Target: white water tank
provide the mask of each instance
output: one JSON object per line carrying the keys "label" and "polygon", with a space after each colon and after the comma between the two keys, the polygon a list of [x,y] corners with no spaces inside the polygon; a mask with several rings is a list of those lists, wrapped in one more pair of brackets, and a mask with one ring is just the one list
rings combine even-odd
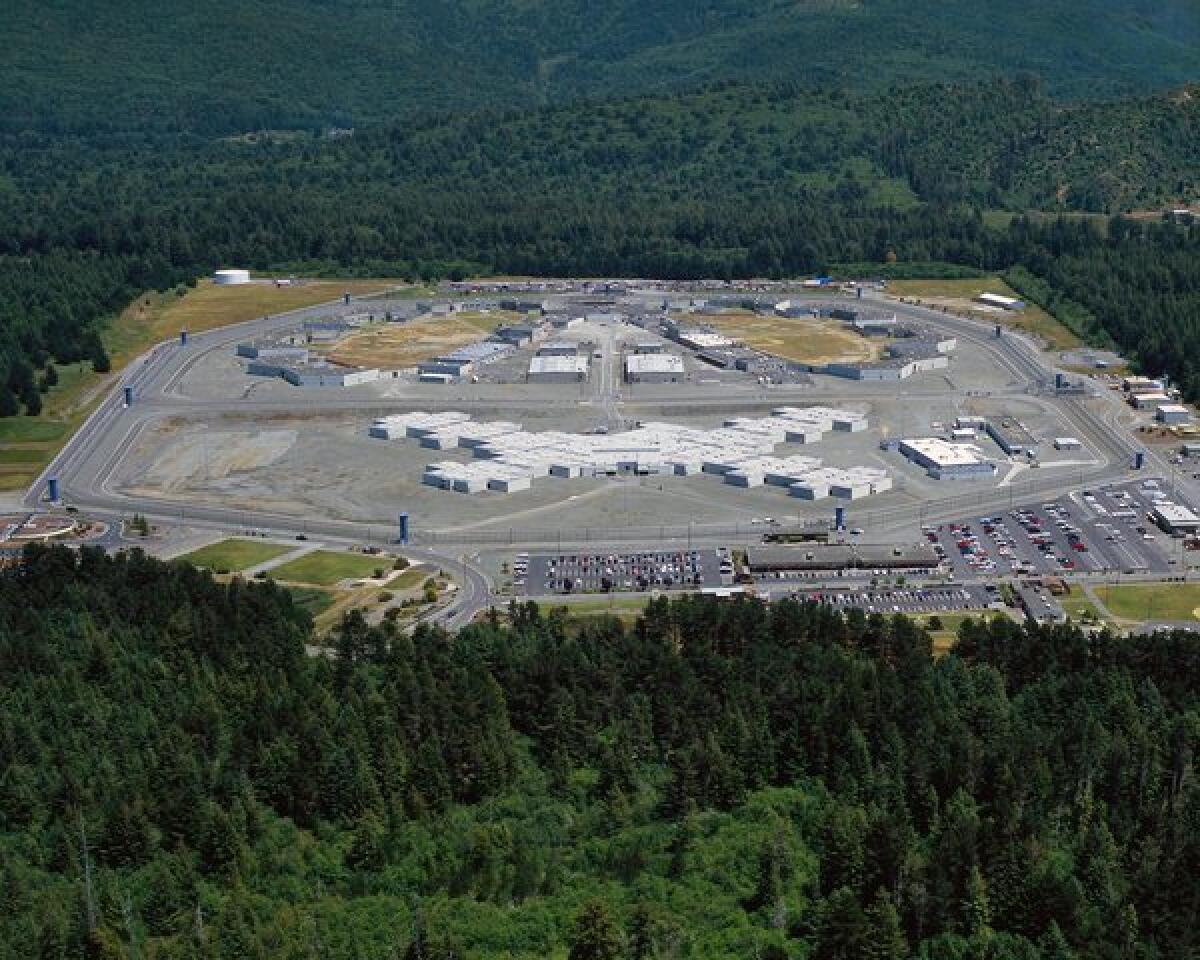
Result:
{"label": "white water tank", "polygon": [[236,269],[220,269],[215,272],[213,279],[216,285],[229,285],[246,284],[250,282],[250,272],[246,269],[234,268]]}

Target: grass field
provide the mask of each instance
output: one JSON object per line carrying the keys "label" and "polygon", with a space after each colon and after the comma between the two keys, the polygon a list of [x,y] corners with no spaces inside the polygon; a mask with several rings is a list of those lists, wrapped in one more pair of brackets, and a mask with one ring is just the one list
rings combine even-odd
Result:
{"label": "grass field", "polygon": [[337,599],[336,595],[328,590],[312,587],[292,587],[288,589],[295,603],[300,607],[308,612],[312,617],[316,618],[331,608]]}
{"label": "grass field", "polygon": [[292,551],[294,547],[260,541],[232,538],[212,544],[178,558],[194,565],[217,571],[239,571],[261,564]]}
{"label": "grass field", "polygon": [[59,383],[43,396],[43,412],[36,418],[19,417],[0,419],[0,491],[26,489],[86,418],[105,389],[119,378],[120,371],[129,361],[155,343],[177,335],[181,329],[200,332],[266,315],[335,300],[345,291],[361,295],[387,290],[399,282],[390,280],[346,280],[312,281],[296,286],[278,288],[268,283],[218,287],[205,279],[193,289],[184,288],[164,294],[150,292],[138,298],[110,326],[103,338],[111,358],[113,373],[96,374],[89,363],[58,366]]}
{"label": "grass field", "polygon": [[741,311],[732,311],[706,318],[706,322],[724,334],[752,348],[801,363],[826,363],[836,361],[868,361],[879,358],[884,344],[882,340],[865,338],[843,327],[838,321],[814,318],[786,318],[760,315]]}
{"label": "grass field", "polygon": [[270,572],[271,577],[281,581],[324,586],[332,586],[343,580],[370,577],[377,568],[389,569],[391,564],[387,558],[333,551],[318,550],[274,568]]}
{"label": "grass field", "polygon": [[500,325],[518,319],[515,313],[496,311],[485,313],[467,312],[401,324],[377,325],[356,333],[341,341],[329,355],[333,361],[354,366],[378,366],[391,369],[410,367],[437,355],[479,340],[493,331]]}
{"label": "grass field", "polygon": [[1069,596],[1057,598],[1060,604],[1069,617],[1075,620],[1094,622],[1099,622],[1103,619],[1094,604],[1081,593],[1076,593]]}
{"label": "grass field", "polygon": [[944,280],[896,280],[889,283],[888,292],[895,296],[920,302],[934,307],[947,307],[957,312],[1029,332],[1044,341],[1050,348],[1058,350],[1069,349],[1080,345],[1079,339],[1069,330],[1041,308],[1031,304],[1021,311],[994,311],[981,308],[973,299],[982,293],[988,292],[1020,298],[1003,280],[995,275],[986,277]]}
{"label": "grass field", "polygon": [[1172,621],[1188,621],[1200,619],[1200,583],[1169,583],[1165,584],[1128,584],[1096,587],[1096,593],[1100,600],[1116,618],[1131,621],[1161,620]]}

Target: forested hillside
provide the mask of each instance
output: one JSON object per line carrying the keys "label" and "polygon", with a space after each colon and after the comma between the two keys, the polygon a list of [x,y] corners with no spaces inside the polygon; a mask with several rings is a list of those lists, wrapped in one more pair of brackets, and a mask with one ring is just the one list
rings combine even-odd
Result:
{"label": "forested hillside", "polygon": [[590,98],[676,91],[725,80],[786,81],[837,89],[878,90],[897,83],[966,82],[1025,73],[1036,75],[1054,94],[1088,98],[1160,89],[1195,80],[1200,51],[1200,15],[1193,0],[856,0],[665,0],[657,2],[558,0],[297,0],[191,2],[24,0],[5,9],[5,43],[0,46],[0,131],[97,134],[184,131],[213,137],[262,129],[315,129],[376,124],[429,108],[526,107]]}
{"label": "forested hillside", "polygon": [[1113,212],[1200,197],[1200,100],[1189,90],[1140,100],[1066,106],[1019,82],[966,87],[923,87],[861,97],[785,87],[727,87],[702,93],[541,110],[489,112],[398,124],[335,141],[205,143],[159,140],[140,147],[31,137],[0,140],[0,273],[13,278],[0,295],[0,413],[37,409],[36,383],[46,362],[89,357],[104,365],[97,325],[141,288],[170,286],[230,263],[307,272],[441,277],[472,273],[686,277],[795,276],[848,263],[901,266],[936,261],[989,270],[1021,269],[1027,296],[1068,307],[1062,314],[1084,336],[1113,339],[1149,368],[1173,373],[1193,398],[1200,397],[1200,350],[1177,349],[1200,341],[1200,230],[1147,224],[1017,219],[1004,228],[987,226],[984,211]]}
{"label": "forested hillside", "polygon": [[341,958],[601,957],[1038,958],[1182,958],[1196,955],[1200,899],[1199,644],[1193,633],[1124,638],[1000,622],[965,626],[955,653],[934,662],[928,636],[907,621],[784,603],[657,600],[633,629],[610,620],[570,630],[560,616],[520,606],[510,627],[484,623],[452,638],[422,630],[411,638],[349,620],[335,636],[335,657],[305,657],[308,619],[272,584],[217,585],[206,574],[139,556],[31,548],[22,567],[0,573],[0,957]]}

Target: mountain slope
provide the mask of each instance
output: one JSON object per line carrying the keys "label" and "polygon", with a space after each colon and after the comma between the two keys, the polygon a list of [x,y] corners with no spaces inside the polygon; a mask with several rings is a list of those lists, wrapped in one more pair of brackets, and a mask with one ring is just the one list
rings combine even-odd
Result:
{"label": "mountain slope", "polygon": [[0,131],[84,132],[183,130],[217,136],[254,129],[366,124],[424,109],[457,108],[482,104],[526,106],[579,98],[678,90],[737,78],[856,88],[882,88],[894,82],[972,80],[993,74],[1034,73],[1055,94],[1084,97],[1137,92],[1197,79],[1200,61],[1200,13],[1194,0],[1000,0],[945,3],[928,0],[667,0],[652,4],[613,0],[601,5],[583,0],[270,0],[251,4],[232,0],[162,5],[148,0],[113,0],[101,10],[83,0],[24,1],[6,13],[6,42],[0,49]]}

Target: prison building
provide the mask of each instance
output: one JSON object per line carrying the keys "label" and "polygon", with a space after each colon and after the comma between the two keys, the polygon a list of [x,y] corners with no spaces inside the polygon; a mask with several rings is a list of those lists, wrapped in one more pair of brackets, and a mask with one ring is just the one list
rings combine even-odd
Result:
{"label": "prison building", "polygon": [[540,354],[530,359],[526,380],[531,383],[578,383],[587,380],[589,366],[588,357],[571,354]]}
{"label": "prison building", "polygon": [[684,377],[684,366],[682,358],[674,354],[664,353],[643,353],[639,352],[625,356],[624,371],[625,380],[630,383],[669,383],[680,382]]}
{"label": "prison building", "polygon": [[1010,418],[1002,418],[998,420],[990,419],[985,422],[985,430],[992,439],[1007,455],[1012,456],[1026,453],[1032,451],[1036,448],[1036,441],[1020,423]]}
{"label": "prison building", "polygon": [[995,465],[985,459],[980,448],[971,444],[953,443],[938,437],[926,437],[901,440],[898,446],[899,452],[911,461],[922,467],[935,479],[965,479],[988,478],[995,474]]}

